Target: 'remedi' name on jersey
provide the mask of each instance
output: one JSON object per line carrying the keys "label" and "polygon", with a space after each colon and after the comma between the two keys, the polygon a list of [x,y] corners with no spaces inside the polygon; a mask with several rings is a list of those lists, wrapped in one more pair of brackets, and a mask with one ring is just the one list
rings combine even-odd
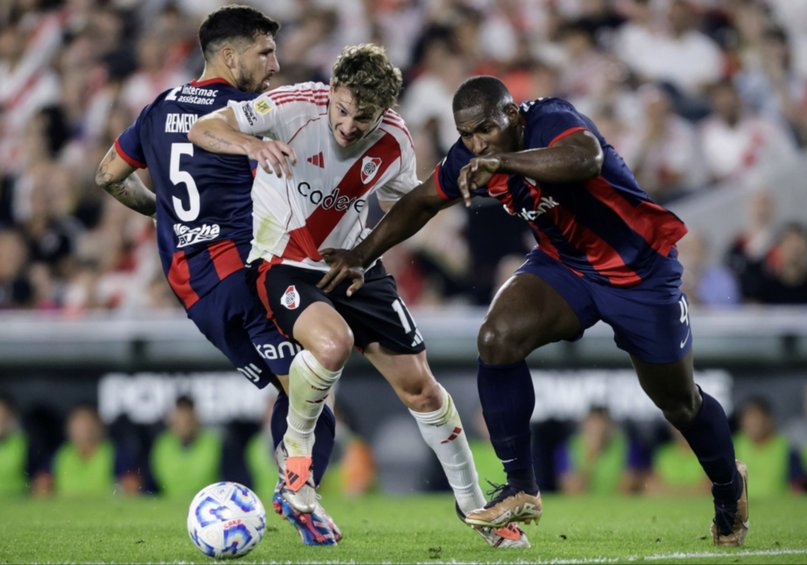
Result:
{"label": "'remedi' name on jersey", "polygon": [[180,113],[166,113],[165,127],[164,131],[167,133],[188,133],[190,129],[198,118],[198,115],[194,114]]}

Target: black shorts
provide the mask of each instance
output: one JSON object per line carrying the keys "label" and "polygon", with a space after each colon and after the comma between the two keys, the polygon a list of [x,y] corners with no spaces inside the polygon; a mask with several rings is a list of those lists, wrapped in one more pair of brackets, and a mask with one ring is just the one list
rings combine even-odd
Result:
{"label": "black shorts", "polygon": [[352,297],[346,297],[346,291],[351,282],[345,280],[332,292],[327,294],[316,286],[325,273],[319,271],[284,265],[271,265],[265,261],[252,263],[250,270],[256,281],[257,290],[264,305],[280,331],[287,336],[291,336],[293,327],[300,314],[310,305],[316,302],[324,302],[332,306],[346,321],[353,333],[355,346],[360,350],[375,342],[396,353],[417,353],[425,350],[422,336],[399,294],[393,277],[386,272],[380,261],[365,273],[365,283]]}

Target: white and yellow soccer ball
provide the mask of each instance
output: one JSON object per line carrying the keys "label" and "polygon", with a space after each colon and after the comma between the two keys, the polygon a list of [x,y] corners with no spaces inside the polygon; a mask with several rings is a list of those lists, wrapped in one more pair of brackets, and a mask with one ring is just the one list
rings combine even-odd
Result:
{"label": "white and yellow soccer ball", "polygon": [[217,559],[241,557],[252,551],[263,538],[266,528],[266,511],[261,501],[253,491],[239,483],[223,481],[209,485],[199,491],[190,504],[187,519],[187,529],[192,542],[204,554]]}

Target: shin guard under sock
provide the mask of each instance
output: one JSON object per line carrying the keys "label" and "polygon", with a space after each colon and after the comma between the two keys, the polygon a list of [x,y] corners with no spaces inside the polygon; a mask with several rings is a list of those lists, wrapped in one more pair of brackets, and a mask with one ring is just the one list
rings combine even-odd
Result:
{"label": "shin guard under sock", "polygon": [[525,361],[504,365],[490,365],[478,360],[478,391],[491,442],[497,455],[502,462],[510,484],[518,489],[533,494],[539,492],[533,465],[531,443],[531,419],[535,403],[535,396],[531,374]]}
{"label": "shin guard under sock", "polygon": [[735,479],[738,475],[736,467],[734,449],[727,417],[721,405],[712,397],[701,390],[702,404],[695,418],[681,432],[693,450],[706,474],[714,484],[713,493],[715,499],[735,503],[739,495],[740,481]]}

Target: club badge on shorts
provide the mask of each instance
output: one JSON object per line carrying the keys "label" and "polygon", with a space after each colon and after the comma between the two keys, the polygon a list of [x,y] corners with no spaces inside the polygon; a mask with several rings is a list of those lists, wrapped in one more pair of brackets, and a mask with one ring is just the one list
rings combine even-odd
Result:
{"label": "club badge on shorts", "polygon": [[294,285],[289,285],[285,291],[281,299],[282,305],[289,310],[294,310],[298,308],[300,304],[300,296]]}

